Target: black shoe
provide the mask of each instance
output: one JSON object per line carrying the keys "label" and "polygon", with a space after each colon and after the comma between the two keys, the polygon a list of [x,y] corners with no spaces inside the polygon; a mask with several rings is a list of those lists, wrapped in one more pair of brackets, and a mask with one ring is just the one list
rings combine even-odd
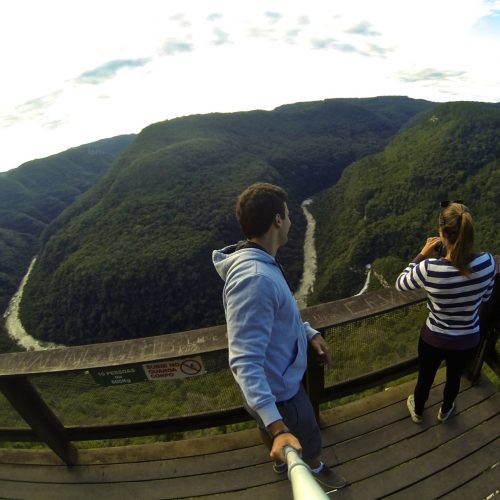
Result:
{"label": "black shoe", "polygon": [[311,471],[314,478],[323,486],[331,490],[338,489],[345,487],[347,483],[346,479],[339,475],[335,473],[327,466],[323,463],[321,470],[318,472]]}

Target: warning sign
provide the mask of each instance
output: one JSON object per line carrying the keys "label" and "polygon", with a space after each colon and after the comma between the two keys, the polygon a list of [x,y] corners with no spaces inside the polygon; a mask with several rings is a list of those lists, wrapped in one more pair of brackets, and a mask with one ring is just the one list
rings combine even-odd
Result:
{"label": "warning sign", "polygon": [[206,373],[202,360],[200,356],[195,356],[195,357],[183,359],[171,360],[146,364],[143,365],[144,372],[149,380],[169,379],[178,378],[186,378],[201,375]]}

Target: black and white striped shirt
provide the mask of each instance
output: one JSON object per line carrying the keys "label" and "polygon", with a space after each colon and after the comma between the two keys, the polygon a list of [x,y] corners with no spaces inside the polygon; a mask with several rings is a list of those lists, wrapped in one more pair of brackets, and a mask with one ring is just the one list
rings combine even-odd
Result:
{"label": "black and white striped shirt", "polygon": [[[439,347],[458,348],[463,348],[470,345],[475,346],[479,340],[479,306],[490,297],[493,289],[496,270],[496,264],[492,255],[485,252],[474,254],[470,264],[471,274],[467,276],[462,275],[447,259],[424,258],[420,253],[406,268],[398,277],[396,283],[397,290],[404,291],[421,288],[425,289],[427,293],[429,314],[426,323],[426,338],[430,334],[436,334]],[[443,338],[447,345],[443,346]],[[467,338],[463,336],[473,336]]]}

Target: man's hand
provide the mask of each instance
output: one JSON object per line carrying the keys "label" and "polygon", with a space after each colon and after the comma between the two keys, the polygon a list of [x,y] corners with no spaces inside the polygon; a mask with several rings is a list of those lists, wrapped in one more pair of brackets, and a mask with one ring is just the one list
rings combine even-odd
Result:
{"label": "man's hand", "polygon": [[318,358],[318,361],[321,366],[328,366],[328,367],[332,366],[332,359],[330,351],[327,343],[320,333],[318,333],[310,340],[310,344],[317,354]]}
{"label": "man's hand", "polygon": [[300,453],[302,449],[301,445],[298,439],[291,433],[287,432],[288,433],[281,434],[276,437],[273,442],[271,451],[270,456],[276,461],[286,462],[286,458],[284,452],[284,446],[290,445]]}

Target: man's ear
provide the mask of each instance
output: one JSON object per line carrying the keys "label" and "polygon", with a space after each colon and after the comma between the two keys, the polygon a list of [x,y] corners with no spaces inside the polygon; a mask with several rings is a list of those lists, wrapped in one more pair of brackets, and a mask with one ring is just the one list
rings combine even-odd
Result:
{"label": "man's ear", "polygon": [[282,223],[282,219],[279,213],[278,212],[275,216],[275,217],[274,221],[278,228],[279,227],[280,227]]}

